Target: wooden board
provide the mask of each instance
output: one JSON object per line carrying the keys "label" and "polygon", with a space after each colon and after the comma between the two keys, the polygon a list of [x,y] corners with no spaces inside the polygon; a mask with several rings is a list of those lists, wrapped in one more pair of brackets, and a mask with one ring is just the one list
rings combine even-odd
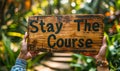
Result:
{"label": "wooden board", "polygon": [[28,50],[34,51],[51,52],[79,52],[85,55],[95,55],[97,54],[99,50],[101,45],[102,45],[103,31],[103,15],[61,15],[57,16],[33,16],[29,17],[28,28],[29,39],[28,40]]}

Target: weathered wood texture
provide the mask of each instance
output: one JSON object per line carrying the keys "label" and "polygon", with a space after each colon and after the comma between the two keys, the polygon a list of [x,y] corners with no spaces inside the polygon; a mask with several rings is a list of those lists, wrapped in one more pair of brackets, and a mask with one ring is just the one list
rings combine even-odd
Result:
{"label": "weathered wood texture", "polygon": [[[33,16],[29,17],[29,20],[28,25],[29,23],[28,30],[29,37],[28,42],[28,50],[37,51],[57,52],[79,52],[85,55],[95,55],[97,54],[99,50],[101,45],[102,45],[103,31],[103,16],[101,15],[64,15],[60,16]],[[54,45],[55,43],[55,47]]]}

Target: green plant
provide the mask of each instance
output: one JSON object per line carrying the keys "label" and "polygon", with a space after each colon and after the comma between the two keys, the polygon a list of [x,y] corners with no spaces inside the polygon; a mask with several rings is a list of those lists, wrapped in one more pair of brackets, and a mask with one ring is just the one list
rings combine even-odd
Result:
{"label": "green plant", "polygon": [[117,33],[113,35],[110,36],[106,34],[107,36],[108,48],[107,55],[107,59],[109,63],[110,71],[120,71],[120,27],[117,23],[116,25]]}
{"label": "green plant", "polygon": [[[104,14],[105,16],[104,22],[105,24],[105,32],[107,32],[106,36],[108,37],[107,40],[108,45],[107,58],[109,62],[109,67],[111,71],[120,70],[120,45],[119,47],[120,39],[120,31],[118,27],[117,30],[117,34],[111,35],[109,35],[109,31],[108,31],[111,26],[114,26],[115,23],[117,23],[116,26],[119,27],[120,20],[119,19],[120,1],[120,0],[33,0],[0,0],[0,43],[2,40],[3,45],[0,49],[0,69],[4,69],[3,71],[11,69],[9,68],[14,65],[15,61],[16,58],[19,52],[19,50],[17,51],[16,52],[11,49],[11,43],[15,43],[19,46],[22,39],[23,35],[25,32],[27,27],[27,23],[26,18],[32,15],[49,15],[54,14],[52,15],[59,14],[99,14]],[[76,71],[79,70],[85,70],[85,68],[93,71],[97,69],[95,67],[94,69],[94,64],[93,60],[89,57],[84,56],[82,55],[74,54],[73,57],[73,61],[71,65]],[[29,60],[28,68],[30,68],[40,60],[38,59],[45,55],[43,54],[44,55],[39,55],[35,60],[35,58],[30,61]],[[82,60],[83,64],[79,63],[80,60]],[[90,63],[86,60],[90,61],[93,66],[89,64]],[[89,1],[91,2],[86,2]],[[119,15],[116,15],[117,14]]]}
{"label": "green plant", "polygon": [[[2,33],[2,39],[4,47],[4,51],[2,50],[0,50],[0,54],[4,56],[2,58],[0,55],[0,63],[1,61],[0,65],[1,69],[0,67],[0,71],[9,71],[10,70],[13,65],[14,67],[15,61],[20,51],[20,47],[21,49],[20,44],[20,42],[18,45],[19,47],[17,51],[13,51],[15,50],[11,49],[11,46],[10,46],[12,42],[11,42],[9,38],[6,37],[4,33]],[[31,69],[34,65],[38,64],[40,61],[45,55],[46,54],[48,53],[44,53],[40,55],[35,56],[37,57],[29,60],[28,61],[28,65],[27,69]]]}
{"label": "green plant", "polygon": [[10,39],[5,36],[3,32],[2,35],[2,39],[4,47],[4,51],[2,51],[4,52],[0,51],[0,54],[4,56],[5,57],[1,57],[0,55],[0,63],[1,61],[0,67],[6,66],[5,67],[3,70],[5,69],[10,70],[11,68],[15,63],[15,61],[19,52],[19,50],[18,50],[15,52],[12,50],[10,44],[11,46],[11,42]]}
{"label": "green plant", "polygon": [[92,57],[86,56],[79,54],[73,54],[73,59],[71,63],[71,66],[74,67],[74,71],[96,71],[96,68],[94,60]]}

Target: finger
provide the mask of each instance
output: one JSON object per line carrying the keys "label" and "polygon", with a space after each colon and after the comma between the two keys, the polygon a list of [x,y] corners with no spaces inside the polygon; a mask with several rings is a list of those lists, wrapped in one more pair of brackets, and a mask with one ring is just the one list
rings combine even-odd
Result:
{"label": "finger", "polygon": [[96,59],[102,57],[100,58],[105,58],[107,46],[107,41],[105,35],[103,38],[102,45],[100,49],[98,54],[94,57]]}
{"label": "finger", "polygon": [[34,56],[37,56],[39,52],[37,50],[35,53],[34,51]]}
{"label": "finger", "polygon": [[22,44],[21,48],[22,47],[21,51],[26,52],[27,52],[27,44],[26,40],[28,36],[27,33],[28,32],[26,32],[22,41],[22,42],[21,46]]}
{"label": "finger", "polygon": [[103,43],[101,44],[106,45],[107,44],[106,41],[106,37],[104,35],[103,39]]}
{"label": "finger", "polygon": [[26,31],[25,34],[24,38],[27,38],[28,37],[28,33]]}
{"label": "finger", "polygon": [[106,39],[106,37],[103,38],[103,43],[99,51],[98,56],[105,58],[107,46]]}
{"label": "finger", "polygon": [[26,58],[27,59],[33,58],[32,57],[32,56],[30,52],[28,52]]}
{"label": "finger", "polygon": [[30,51],[30,52],[33,58],[35,56],[40,52],[37,51]]}
{"label": "finger", "polygon": [[27,32],[26,32],[22,41],[22,43],[25,43],[28,36]]}
{"label": "finger", "polygon": [[26,31],[23,39],[26,43],[26,39],[28,38],[28,35]]}

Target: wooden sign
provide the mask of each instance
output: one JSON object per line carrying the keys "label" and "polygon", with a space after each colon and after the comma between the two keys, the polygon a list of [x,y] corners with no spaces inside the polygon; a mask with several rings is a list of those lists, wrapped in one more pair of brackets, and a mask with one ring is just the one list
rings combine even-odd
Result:
{"label": "wooden sign", "polygon": [[29,17],[28,30],[29,37],[28,42],[28,50],[36,51],[51,52],[79,52],[85,55],[95,55],[97,54],[99,50],[101,45],[102,45],[103,31],[103,15],[61,15],[57,16],[33,16]]}

